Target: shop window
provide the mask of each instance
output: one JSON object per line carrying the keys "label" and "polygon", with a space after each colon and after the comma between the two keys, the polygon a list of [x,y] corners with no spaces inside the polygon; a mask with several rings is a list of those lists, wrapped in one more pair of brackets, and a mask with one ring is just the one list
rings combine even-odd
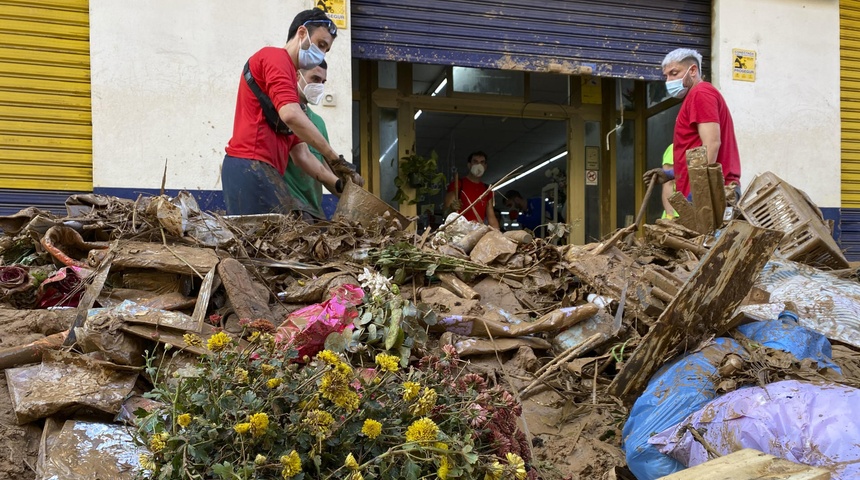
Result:
{"label": "shop window", "polygon": [[649,108],[671,98],[668,94],[665,86],[665,82],[661,81],[651,81],[646,83],[647,87],[646,93]]}
{"label": "shop window", "polygon": [[378,84],[378,88],[387,89],[397,89],[397,66],[396,62],[388,61],[377,62]]}
{"label": "shop window", "polygon": [[616,229],[632,224],[636,214],[635,207],[636,203],[635,190],[634,144],[635,140],[635,121],[625,120],[624,124],[620,127],[616,133],[616,204],[617,208],[616,213],[617,222]]}
{"label": "shop window", "polygon": [[615,96],[616,100],[616,109],[620,110],[623,106],[624,111],[631,111],[635,109],[634,93],[635,87],[635,81],[632,79],[620,79],[615,81],[616,88],[616,92]]}
{"label": "shop window", "polygon": [[439,65],[413,64],[413,94],[419,95],[440,96],[447,96],[447,67]]}
{"label": "shop window", "polygon": [[569,77],[565,75],[538,73],[531,73],[529,79],[529,102],[550,103],[564,105],[569,104],[569,98],[570,94],[569,89]]}
{"label": "shop window", "polygon": [[393,179],[399,174],[398,145],[397,131],[398,117],[396,109],[383,109],[379,109],[379,136],[380,156],[379,160],[380,166],[380,195],[383,200],[387,202],[395,208],[399,208],[399,203],[391,201],[397,191]]}
{"label": "shop window", "polygon": [[524,73],[520,72],[462,67],[453,67],[453,88],[455,92],[503,95],[514,96],[523,96],[524,88]]}

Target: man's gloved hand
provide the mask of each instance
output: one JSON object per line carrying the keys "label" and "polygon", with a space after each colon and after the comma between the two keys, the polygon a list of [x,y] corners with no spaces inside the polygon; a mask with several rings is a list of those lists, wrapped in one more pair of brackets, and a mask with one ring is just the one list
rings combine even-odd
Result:
{"label": "man's gloved hand", "polygon": [[461,210],[462,206],[461,201],[457,198],[456,198],[450,203],[450,208],[452,212],[458,212]]}
{"label": "man's gloved hand", "polygon": [[643,177],[643,181],[648,185],[651,181],[652,177],[656,176],[656,180],[658,184],[662,184],[666,182],[674,179],[674,177],[669,175],[669,173],[659,167],[646,171]]}
{"label": "man's gloved hand", "polygon": [[352,164],[346,161],[342,154],[336,160],[327,160],[328,163],[334,174],[345,183],[348,179],[360,187],[364,185],[364,179],[356,171],[356,167]]}

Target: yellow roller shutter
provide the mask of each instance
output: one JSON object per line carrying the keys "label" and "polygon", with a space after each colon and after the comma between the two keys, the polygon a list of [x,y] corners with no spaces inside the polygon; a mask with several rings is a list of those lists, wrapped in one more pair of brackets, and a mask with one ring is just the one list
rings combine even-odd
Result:
{"label": "yellow roller shutter", "polygon": [[842,199],[841,203],[843,208],[860,208],[860,0],[840,0],[841,104],[842,140],[841,144],[842,158],[841,179],[842,187]]}
{"label": "yellow roller shutter", "polygon": [[89,13],[88,0],[0,0],[0,189],[84,191],[92,191],[92,129],[90,91]]}

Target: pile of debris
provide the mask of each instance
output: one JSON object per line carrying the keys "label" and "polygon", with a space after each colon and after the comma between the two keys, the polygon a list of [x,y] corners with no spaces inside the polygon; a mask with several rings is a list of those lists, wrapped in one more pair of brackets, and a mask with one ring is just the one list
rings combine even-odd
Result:
{"label": "pile of debris", "polygon": [[[502,232],[452,216],[440,230],[411,233],[398,215],[346,216],[311,225],[283,215],[228,217],[201,211],[191,195],[149,197],[131,201],[96,195],[78,195],[68,198],[66,218],[31,208],[1,219],[1,258],[0,361],[9,393],[8,410],[0,425],[19,446],[0,459],[0,472],[20,478],[93,478],[82,472],[98,472],[101,478],[132,478],[140,467],[130,435],[118,425],[148,403],[141,395],[152,385],[143,369],[147,352],[166,347],[206,356],[208,349],[188,342],[187,333],[206,341],[223,331],[239,336],[250,320],[303,331],[292,314],[333,299],[346,286],[359,286],[376,271],[398,286],[404,303],[401,313],[379,322],[369,314],[348,319],[356,328],[344,335],[343,326],[314,330],[316,346],[344,352],[360,351],[362,342],[377,344],[409,364],[446,345],[471,362],[469,369],[510,390],[524,410],[520,424],[532,449],[528,471],[542,478],[639,478],[656,478],[746,447],[767,450],[767,442],[749,446],[702,434],[699,409],[731,394],[802,379],[802,388],[845,388],[845,400],[860,386],[860,285],[817,208],[798,190],[769,173],[755,179],[724,224],[712,211],[707,224],[660,220],[643,228],[641,237],[624,228],[602,242],[586,245],[557,245],[565,226],[553,225],[547,239],[521,231]],[[842,451],[839,458],[794,456],[788,460],[828,468],[836,478],[850,478],[852,451]],[[779,347],[768,343],[774,329],[796,328],[812,336]],[[684,394],[685,382],[666,373],[684,368],[699,380],[693,393]],[[811,338],[826,345],[813,354],[793,349]],[[83,452],[81,438],[98,439],[111,446]],[[691,456],[690,436],[706,452]],[[91,419],[112,416],[116,424]],[[661,448],[650,436],[660,431]],[[192,356],[172,371],[194,363]],[[786,459],[785,451],[765,451]]]}

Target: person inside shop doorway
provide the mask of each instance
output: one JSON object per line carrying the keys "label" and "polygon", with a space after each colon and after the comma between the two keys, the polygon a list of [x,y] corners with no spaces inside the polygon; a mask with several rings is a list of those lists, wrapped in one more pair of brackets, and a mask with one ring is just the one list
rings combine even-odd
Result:
{"label": "person inside shop doorway", "polygon": [[487,224],[494,228],[499,229],[499,223],[494,211],[493,192],[489,190],[488,185],[480,181],[487,168],[487,154],[481,151],[475,151],[468,156],[467,166],[469,170],[468,176],[457,178],[449,184],[444,201],[444,208],[448,211],[461,213],[466,220]]}
{"label": "person inside shop doorway", "polygon": [[516,222],[523,228],[535,232],[541,223],[541,200],[538,196],[527,200],[516,190],[509,190],[505,195],[505,205],[509,212],[509,217],[511,221]]}

